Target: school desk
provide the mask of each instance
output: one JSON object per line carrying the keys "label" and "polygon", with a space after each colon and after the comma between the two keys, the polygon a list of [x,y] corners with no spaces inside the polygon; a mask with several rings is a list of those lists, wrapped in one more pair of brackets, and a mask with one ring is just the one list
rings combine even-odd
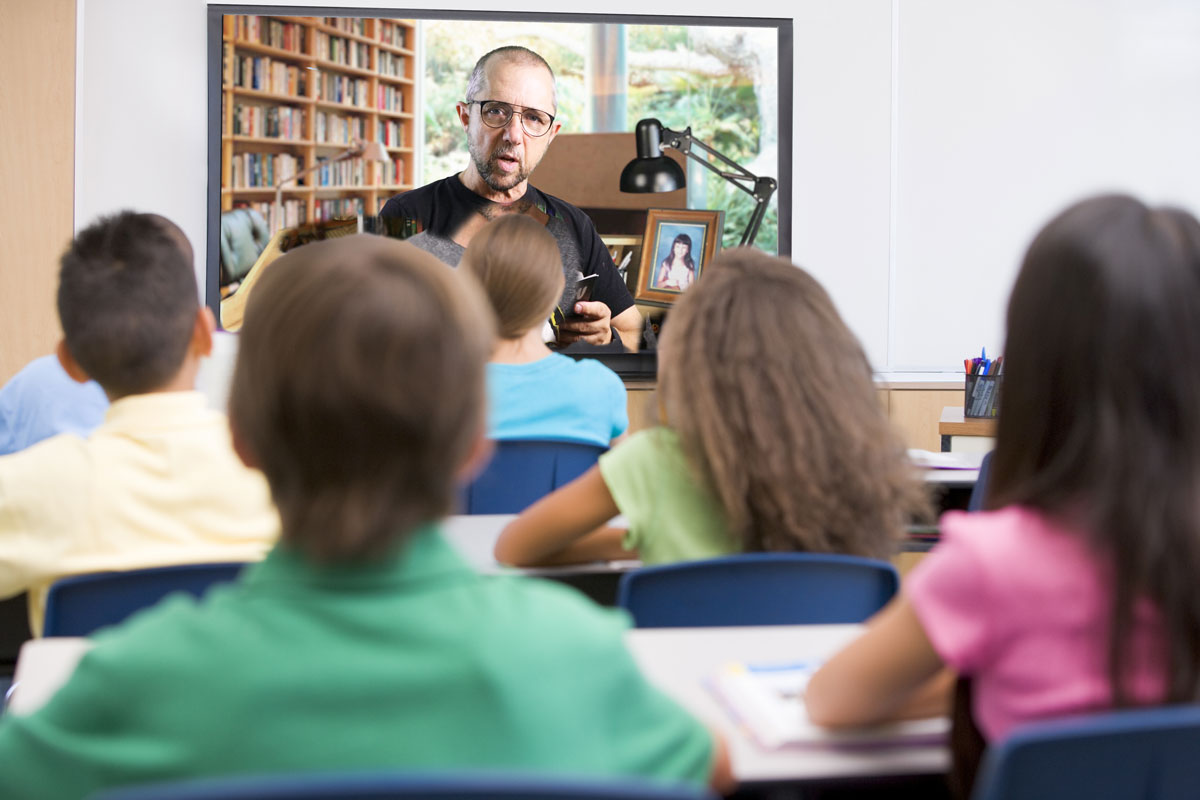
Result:
{"label": "school desk", "polygon": [[[724,737],[729,747],[734,773],[742,785],[822,785],[903,778],[928,780],[934,786],[949,767],[949,753],[946,744],[874,744],[868,747],[847,748],[816,744],[769,750],[757,745],[739,726],[706,686],[706,681],[728,662],[775,663],[826,658],[855,636],[861,625],[825,625],[631,630],[626,635],[631,652],[649,680]],[[9,712],[27,714],[41,707],[69,677],[79,659],[93,643],[85,638],[45,638],[26,643],[21,652]]]}

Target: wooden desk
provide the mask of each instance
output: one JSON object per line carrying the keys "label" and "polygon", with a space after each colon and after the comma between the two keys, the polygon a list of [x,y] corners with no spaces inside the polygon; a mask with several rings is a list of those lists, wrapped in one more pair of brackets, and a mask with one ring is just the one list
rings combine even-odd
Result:
{"label": "wooden desk", "polygon": [[962,450],[975,451],[985,451],[993,448],[997,420],[989,418],[966,418],[962,406],[948,406],[943,408],[938,428],[941,439],[941,451],[946,452]]}
{"label": "wooden desk", "polygon": [[[782,661],[826,658],[859,633],[860,625],[831,625],[827,626],[771,626],[742,628],[645,629],[628,631],[626,640],[639,666],[649,680],[728,740],[734,772],[742,784],[817,783],[853,778],[886,776],[943,775],[950,764],[946,745],[876,746],[869,748],[841,749],[819,746],[767,750],[758,746],[744,733],[704,686],[704,681],[729,661]],[[69,677],[79,659],[93,644],[86,638],[49,638],[31,641],[22,647],[10,712],[27,714],[41,707]]]}

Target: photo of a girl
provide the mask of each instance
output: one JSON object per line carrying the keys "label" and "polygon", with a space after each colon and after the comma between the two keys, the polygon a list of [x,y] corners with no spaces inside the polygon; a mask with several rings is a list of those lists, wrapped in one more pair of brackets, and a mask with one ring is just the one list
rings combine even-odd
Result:
{"label": "photo of a girl", "polygon": [[694,282],[702,266],[699,262],[703,247],[705,231],[703,225],[664,224],[659,229],[655,251],[659,255],[651,288],[661,290],[676,292],[683,292]]}
{"label": "photo of a girl", "polygon": [[682,291],[688,288],[694,280],[696,271],[695,262],[691,255],[692,247],[691,237],[684,233],[680,233],[674,239],[671,249],[666,258],[660,263],[654,286],[659,289],[670,289]]}

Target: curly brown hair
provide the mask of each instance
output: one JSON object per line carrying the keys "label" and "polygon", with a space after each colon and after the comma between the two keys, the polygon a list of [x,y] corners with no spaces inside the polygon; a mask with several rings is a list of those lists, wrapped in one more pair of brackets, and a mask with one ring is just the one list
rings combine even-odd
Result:
{"label": "curly brown hair", "polygon": [[811,275],[785,260],[742,247],[722,253],[670,313],[661,343],[659,385],[668,424],[678,432],[689,461],[724,509],[729,529],[746,551],[814,551],[885,557],[893,554],[907,520],[929,516],[929,494],[916,477],[875,393],[870,367],[858,341],[842,321],[826,292]]}

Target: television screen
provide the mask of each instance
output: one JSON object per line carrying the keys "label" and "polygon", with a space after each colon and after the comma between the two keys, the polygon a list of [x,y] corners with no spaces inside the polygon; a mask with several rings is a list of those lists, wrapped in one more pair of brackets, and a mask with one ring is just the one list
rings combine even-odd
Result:
{"label": "television screen", "polygon": [[[786,256],[790,252],[792,20],[396,10],[351,17],[330,8],[279,7],[266,17],[261,6],[209,6],[209,121],[210,167],[208,296],[218,314],[220,297],[235,295],[263,244],[279,229],[346,231],[339,219],[374,217],[391,197],[462,171],[468,164],[467,140],[456,113],[478,57],[501,45],[522,45],[542,55],[555,73],[559,134],[529,178],[530,184],[581,207],[592,219],[632,292],[643,269],[644,240],[649,207],[720,212],[720,228],[712,231],[714,249],[737,245],[755,209],[752,181],[730,182],[719,175],[735,169],[719,161],[721,156],[751,174],[776,178],[777,184],[754,245]],[[622,168],[634,153],[633,132],[639,120],[657,118],[667,130],[692,133],[692,158],[675,157],[686,169],[686,189],[661,195],[621,195],[616,188]],[[667,305],[647,291],[638,305]]]}

